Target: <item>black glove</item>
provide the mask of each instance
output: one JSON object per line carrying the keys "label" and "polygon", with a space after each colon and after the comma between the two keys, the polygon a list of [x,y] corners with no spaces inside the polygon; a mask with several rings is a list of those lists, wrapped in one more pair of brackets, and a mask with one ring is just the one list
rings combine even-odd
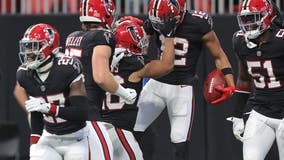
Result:
{"label": "black glove", "polygon": [[144,21],[143,26],[143,27],[145,31],[147,34],[148,35],[153,35],[154,31],[153,27],[149,18],[148,18]]}
{"label": "black glove", "polygon": [[169,15],[170,14],[167,14],[163,16],[162,24],[157,26],[161,34],[162,34],[166,37],[173,37],[174,35],[174,34],[176,27],[176,19],[175,19],[173,14],[171,18]]}

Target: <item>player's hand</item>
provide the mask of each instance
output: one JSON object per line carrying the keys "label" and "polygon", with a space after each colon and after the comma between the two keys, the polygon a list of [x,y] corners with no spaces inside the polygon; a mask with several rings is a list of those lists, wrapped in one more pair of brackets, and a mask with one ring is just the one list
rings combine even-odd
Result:
{"label": "player's hand", "polygon": [[243,134],[245,128],[243,119],[242,118],[232,117],[228,117],[227,120],[232,122],[233,124],[233,133],[236,139],[241,140],[239,141],[243,142],[243,138],[242,134]]}
{"label": "player's hand", "polygon": [[137,83],[141,81],[142,79],[143,78],[139,76],[138,72],[134,72],[128,77],[128,81],[133,83]]}
{"label": "player's hand", "polygon": [[29,97],[30,99],[25,102],[25,106],[28,112],[40,112],[46,114],[56,114],[57,108],[57,106],[49,103],[46,103],[43,99],[37,98],[31,96]]}
{"label": "player's hand", "polygon": [[118,21],[119,22],[127,21],[128,20],[136,23],[140,25],[144,24],[143,23],[143,20],[140,19],[132,16],[125,16],[121,17]]}
{"label": "player's hand", "polygon": [[220,86],[216,86],[218,87],[215,87],[215,91],[216,90],[220,92],[222,92],[222,96],[219,98],[211,102],[211,104],[217,104],[222,102],[230,98],[233,94],[235,90],[235,87],[233,86],[229,86],[224,88]]}
{"label": "player's hand", "polygon": [[154,29],[151,22],[149,18],[147,18],[144,22],[142,26],[143,26],[144,29],[148,36],[149,35],[153,35],[154,31]]}
{"label": "player's hand", "polygon": [[115,50],[114,54],[112,58],[111,67],[110,65],[111,71],[112,72],[113,72],[117,70],[118,68],[119,61],[124,57],[126,49],[122,48],[115,48]]}
{"label": "player's hand", "polygon": [[137,95],[136,90],[130,88],[126,88],[126,90],[127,94],[121,97],[125,102],[127,104],[133,104],[135,101],[137,97]]}
{"label": "player's hand", "polygon": [[161,34],[162,34],[166,37],[173,37],[175,32],[176,26],[176,19],[174,18],[174,14],[171,18],[169,15],[170,14],[167,14],[163,16],[163,25],[158,25],[158,28]]}

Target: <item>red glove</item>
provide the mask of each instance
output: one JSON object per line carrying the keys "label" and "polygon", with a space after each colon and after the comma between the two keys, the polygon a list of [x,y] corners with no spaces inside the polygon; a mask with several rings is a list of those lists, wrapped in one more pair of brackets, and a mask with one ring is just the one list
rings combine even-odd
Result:
{"label": "red glove", "polygon": [[211,104],[217,104],[222,102],[230,98],[233,94],[235,90],[235,87],[233,86],[229,86],[224,88],[220,86],[216,86],[215,89],[216,90],[220,92],[222,92],[222,96],[219,98],[211,102]]}

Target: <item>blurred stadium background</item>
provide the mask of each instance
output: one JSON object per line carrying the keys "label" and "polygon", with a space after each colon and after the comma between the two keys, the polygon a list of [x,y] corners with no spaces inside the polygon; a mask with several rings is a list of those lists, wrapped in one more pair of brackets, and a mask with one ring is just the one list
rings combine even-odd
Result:
{"label": "blurred stadium background", "polygon": [[[24,160],[28,159],[29,139],[29,128],[26,115],[17,103],[13,96],[13,90],[15,83],[15,72],[20,63],[18,59],[18,42],[27,27],[35,23],[48,23],[55,26],[61,35],[61,46],[64,46],[66,36],[73,31],[80,29],[80,23],[78,17],[79,0],[0,0],[0,94],[0,160]],[[200,90],[204,77],[215,67],[211,58],[206,48],[199,61],[198,70],[199,81],[196,88],[196,101],[195,116],[191,136],[191,140],[188,151],[189,159],[196,160],[240,160],[242,152],[240,142],[235,140],[232,134],[231,124],[225,120],[226,116],[232,111],[230,100],[219,105],[211,106],[205,102],[202,93]],[[241,0],[188,0],[187,5],[188,9],[192,9],[205,11],[209,13],[213,16],[214,24],[214,29],[218,36],[225,52],[226,52],[237,75],[237,65],[232,52],[231,43],[232,34],[239,29],[236,20],[236,14],[238,11]],[[155,160],[171,160],[170,144],[169,139],[169,125],[166,110],[153,125],[156,133],[154,139],[157,144],[155,155]],[[138,16],[143,19],[147,16],[148,0],[115,0],[117,16],[130,15]],[[278,159],[278,154],[275,145],[265,160],[274,160]],[[284,6],[284,0],[273,0],[280,9],[283,16]],[[147,147],[147,140],[146,136],[145,147]]]}

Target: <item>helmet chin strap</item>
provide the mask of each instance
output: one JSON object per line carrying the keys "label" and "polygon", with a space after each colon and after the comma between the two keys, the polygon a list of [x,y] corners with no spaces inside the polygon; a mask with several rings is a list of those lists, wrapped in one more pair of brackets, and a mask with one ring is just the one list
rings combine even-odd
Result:
{"label": "helmet chin strap", "polygon": [[51,55],[49,58],[36,69],[37,73],[41,74],[44,73],[48,72],[53,65],[53,58]]}
{"label": "helmet chin strap", "polygon": [[244,36],[245,38],[246,43],[248,48],[252,49],[253,48],[257,47],[257,44],[254,43],[250,41],[247,37],[248,36]]}

